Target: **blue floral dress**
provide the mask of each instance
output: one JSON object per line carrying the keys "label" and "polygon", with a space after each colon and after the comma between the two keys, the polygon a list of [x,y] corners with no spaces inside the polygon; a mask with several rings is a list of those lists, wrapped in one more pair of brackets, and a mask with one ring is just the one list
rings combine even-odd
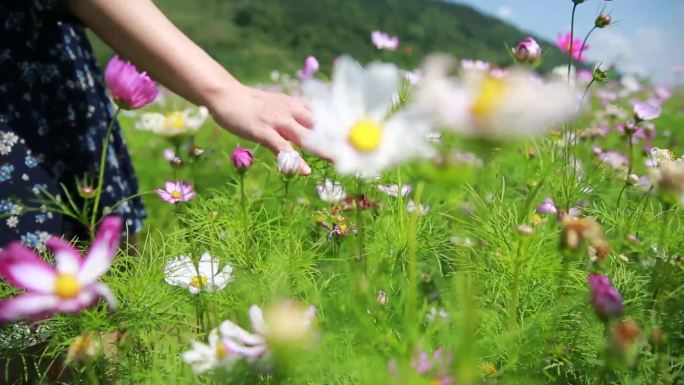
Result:
{"label": "blue floral dress", "polygon": [[[87,180],[96,185],[103,140],[113,115],[113,107],[107,96],[100,70],[97,66],[83,27],[67,11],[62,0],[0,0],[0,249],[11,240],[20,240],[28,246],[42,249],[49,235],[83,236],[86,229],[69,218],[48,210],[39,198],[45,198],[44,191],[59,197],[62,184],[79,200],[76,181]],[[101,208],[106,213],[111,212],[123,215],[130,233],[139,230],[145,213],[140,197],[124,200],[137,193],[138,185],[118,123],[114,128],[107,154]]]}

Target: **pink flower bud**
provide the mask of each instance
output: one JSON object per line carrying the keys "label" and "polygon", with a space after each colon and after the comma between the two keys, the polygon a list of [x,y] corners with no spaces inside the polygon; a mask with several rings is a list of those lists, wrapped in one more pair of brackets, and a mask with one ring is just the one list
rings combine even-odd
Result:
{"label": "pink flower bud", "polygon": [[514,55],[516,59],[519,63],[532,64],[538,63],[541,58],[542,50],[538,43],[531,37],[527,37],[526,39],[522,40],[514,51]]}
{"label": "pink flower bud", "polygon": [[105,71],[105,80],[115,102],[118,106],[124,109],[137,109],[145,106],[152,102],[158,95],[158,89],[155,82],[144,72],[140,73],[136,70],[135,66],[129,62],[124,62],[117,55],[108,62]]}
{"label": "pink flower bud", "polygon": [[237,147],[233,152],[232,157],[231,155],[231,160],[233,164],[238,171],[243,172],[250,168],[253,162],[253,155],[251,151],[245,148]]}
{"label": "pink flower bud", "polygon": [[307,56],[304,61],[303,67],[298,73],[299,78],[303,80],[311,78],[319,69],[319,63],[315,56]]}

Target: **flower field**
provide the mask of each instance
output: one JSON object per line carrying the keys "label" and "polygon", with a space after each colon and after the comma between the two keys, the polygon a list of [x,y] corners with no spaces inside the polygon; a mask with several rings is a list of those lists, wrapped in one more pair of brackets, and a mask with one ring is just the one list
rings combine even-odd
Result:
{"label": "flower field", "polygon": [[[258,87],[283,91],[303,98],[314,113],[315,124],[297,152],[276,153],[226,133],[205,111],[163,91],[143,110],[129,110],[131,95],[113,94],[134,164],[148,215],[143,232],[117,240],[123,224],[115,214],[89,222],[97,208],[97,184],[83,198],[96,208],[73,213],[90,226],[92,241],[69,242],[52,237],[39,252],[14,244],[0,253],[0,339],[1,383],[167,384],[377,384],[411,385],[538,384],[676,384],[684,382],[684,229],[680,206],[684,203],[684,92],[582,63],[585,44],[569,33],[557,42],[572,64],[543,75],[535,71],[544,51],[532,38],[512,43],[510,67],[434,54],[410,72],[385,62],[359,63],[349,56],[338,57],[330,74],[322,74],[315,57],[306,58],[298,74],[273,74],[272,82]],[[380,50],[395,50],[400,38],[377,30],[368,40]],[[55,201],[54,210],[73,210],[61,201]],[[612,23],[600,14],[597,29]]]}

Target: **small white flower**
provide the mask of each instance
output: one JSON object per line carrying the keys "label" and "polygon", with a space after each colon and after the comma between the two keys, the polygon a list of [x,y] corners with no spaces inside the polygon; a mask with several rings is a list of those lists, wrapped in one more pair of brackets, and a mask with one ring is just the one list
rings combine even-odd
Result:
{"label": "small white flower", "polygon": [[191,341],[191,349],[182,353],[182,358],[185,363],[191,365],[192,369],[195,374],[201,374],[221,366],[227,367],[233,364],[240,356],[232,351],[229,344],[219,336],[218,330],[214,329],[209,333],[208,340],[208,345],[197,341]]}
{"label": "small white flower", "polygon": [[0,155],[7,155],[11,152],[11,148],[13,147],[7,145],[3,143],[0,143]]}
{"label": "small white flower", "polygon": [[317,123],[303,140],[304,145],[330,158],[339,173],[349,175],[361,173],[368,176],[376,176],[389,167],[419,156],[428,156],[433,153],[425,138],[430,129],[430,122],[423,114],[415,110],[408,109],[392,114],[392,98],[399,90],[401,74],[398,68],[392,64],[382,63],[371,64],[365,69],[349,57],[342,57],[337,60],[334,70],[332,84],[326,84],[315,79],[307,80],[303,86],[304,97],[312,108]]}
{"label": "small white flower", "polygon": [[23,210],[23,206],[22,206],[18,204],[14,204],[9,212],[13,215],[21,215],[21,214]]}
{"label": "small white flower", "polygon": [[10,216],[6,221],[6,223],[7,227],[11,228],[15,228],[17,225],[19,221],[17,216]]}
{"label": "small white flower", "polygon": [[180,135],[191,134],[197,131],[208,117],[209,113],[206,107],[201,106],[196,109],[192,108],[188,108],[182,111],[175,111],[167,114],[155,113],[146,113],[142,114],[140,119],[136,124],[137,129],[145,131],[150,131],[156,134],[167,137],[172,137]]}
{"label": "small white flower", "polygon": [[449,317],[449,315],[444,309],[440,308],[439,309],[433,306],[430,310],[428,314],[426,314],[426,319],[430,322],[432,322],[439,318],[439,319],[447,321]]}
{"label": "small white flower", "polygon": [[223,268],[219,270],[219,261],[211,257],[211,255],[206,251],[201,257],[197,266],[193,262],[188,256],[182,255],[176,258],[169,260],[165,266],[164,271],[165,280],[169,285],[184,287],[188,289],[190,293],[197,294],[201,291],[205,291],[210,292],[223,290],[227,284],[233,281],[232,272],[232,266],[226,264]]}
{"label": "small white flower", "polygon": [[416,212],[419,214],[418,215],[422,216],[428,213],[431,207],[421,204],[420,203],[417,207],[413,200],[412,200],[408,202],[407,207],[407,211],[410,213]]}
{"label": "small white flower", "polygon": [[300,154],[296,151],[280,151],[277,156],[277,164],[279,172],[285,175],[294,175],[299,171],[301,163],[301,158]]}
{"label": "small white flower", "polygon": [[343,187],[340,183],[331,181],[333,180],[326,179],[323,184],[317,184],[316,189],[321,200],[331,203],[336,203],[340,201],[346,197],[345,191]]}
{"label": "small white flower", "polygon": [[402,197],[408,196],[412,190],[412,187],[409,185],[402,185],[401,188],[396,184],[390,185],[378,185],[377,187],[378,191],[383,193],[389,196],[395,197],[399,197],[399,192],[401,192]]}
{"label": "small white flower", "polygon": [[18,142],[19,138],[15,133],[11,132],[2,132],[0,136],[1,136],[2,142],[4,142],[7,146],[11,147],[15,145]]}

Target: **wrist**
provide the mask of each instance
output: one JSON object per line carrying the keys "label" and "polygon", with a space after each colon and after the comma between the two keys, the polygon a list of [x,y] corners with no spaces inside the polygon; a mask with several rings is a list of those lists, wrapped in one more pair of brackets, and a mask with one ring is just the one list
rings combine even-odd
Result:
{"label": "wrist", "polygon": [[244,94],[248,92],[248,87],[242,84],[231,76],[227,81],[220,83],[214,83],[208,86],[202,94],[201,99],[201,104],[208,108],[212,115],[219,111],[224,111],[229,105],[236,104],[235,101],[240,99]]}

